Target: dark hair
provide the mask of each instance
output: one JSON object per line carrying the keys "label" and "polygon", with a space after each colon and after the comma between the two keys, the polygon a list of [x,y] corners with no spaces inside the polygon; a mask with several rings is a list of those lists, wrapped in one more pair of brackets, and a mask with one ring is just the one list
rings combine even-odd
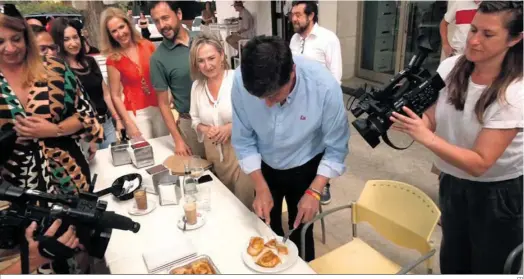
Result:
{"label": "dark hair", "polygon": [[38,25],[30,25],[30,26],[32,30],[35,35],[36,36],[37,36],[41,33],[47,32],[45,28],[45,27]]}
{"label": "dark hair", "polygon": [[172,11],[176,13],[180,10],[181,12],[181,6],[179,2],[180,1],[152,1],[148,3],[149,11],[150,11],[154,8],[161,3],[165,3],[169,6]]}
{"label": "dark hair", "polygon": [[[516,80],[521,80],[523,76],[523,44],[522,39],[508,50],[503,60],[501,67],[501,71],[491,85],[483,91],[475,106],[474,110],[479,123],[483,123],[483,116],[486,109],[496,100],[505,100],[505,93],[509,85]],[[457,60],[456,64],[450,73],[447,78],[448,84],[448,102],[453,105],[458,110],[463,111],[470,77],[474,69],[474,63],[470,61],[464,55]],[[509,38],[515,38],[521,35],[523,28],[522,15],[523,17],[522,1],[482,1],[477,12],[488,14],[501,13],[505,22],[505,26],[509,34]]]}
{"label": "dark hair", "polygon": [[52,37],[54,41],[59,47],[59,51],[58,56],[66,61],[67,52],[64,43],[64,39],[65,29],[69,27],[73,28],[77,31],[80,41],[80,49],[79,53],[75,57],[76,61],[85,68],[90,67],[86,58],[85,40],[81,34],[81,30],[80,28],[81,24],[73,21],[71,21],[66,18],[56,18],[52,23],[50,32]]}
{"label": "dark hair", "polygon": [[305,7],[304,11],[307,16],[309,16],[313,13],[314,13],[313,22],[316,23],[318,22],[318,8],[317,1],[293,1],[292,3],[292,7],[294,7],[298,5],[303,4],[305,5]]}
{"label": "dark hair", "polygon": [[274,36],[269,36],[261,35],[253,38],[243,47],[241,69],[244,86],[249,93],[260,98],[265,97],[279,89],[289,81],[294,64],[291,51],[287,43],[282,38]]}

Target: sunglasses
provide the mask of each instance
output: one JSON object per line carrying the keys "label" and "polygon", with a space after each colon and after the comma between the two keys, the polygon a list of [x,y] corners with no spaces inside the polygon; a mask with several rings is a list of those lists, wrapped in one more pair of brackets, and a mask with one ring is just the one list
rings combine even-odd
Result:
{"label": "sunglasses", "polygon": [[0,14],[3,14],[7,16],[23,19],[23,17],[14,4],[4,4],[0,6]]}
{"label": "sunglasses", "polygon": [[60,48],[59,46],[55,44],[50,44],[52,45],[40,45],[38,46],[41,53],[43,54],[47,54],[48,51],[52,51],[59,52]]}

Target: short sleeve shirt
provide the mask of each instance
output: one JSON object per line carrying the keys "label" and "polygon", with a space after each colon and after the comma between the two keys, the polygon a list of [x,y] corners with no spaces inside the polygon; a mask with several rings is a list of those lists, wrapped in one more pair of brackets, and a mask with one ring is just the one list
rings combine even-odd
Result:
{"label": "short sleeve shirt", "polygon": [[[157,91],[166,91],[169,89],[174,99],[175,109],[180,113],[189,113],[190,109],[190,99],[192,84],[193,83],[190,74],[190,66],[189,55],[191,39],[188,46],[178,43],[176,44],[171,41],[165,39],[151,57],[151,78],[153,87]],[[191,38],[193,34],[189,32]]]}
{"label": "short sleeve shirt", "polygon": [[[496,129],[507,129],[520,128],[518,134],[491,168],[479,177],[474,177],[437,157],[435,164],[441,171],[452,175],[456,177],[473,181],[482,181],[486,182],[499,181],[516,178],[523,174],[523,134],[522,129],[524,125],[523,115],[524,87],[523,81],[515,81],[506,90],[505,100],[495,100],[485,111],[482,125],[477,119],[474,107],[486,86],[476,84],[470,78],[463,112],[456,110],[454,106],[448,103],[448,92],[447,87],[441,90],[436,109],[436,134],[452,144],[463,148],[472,149],[479,134],[483,128]],[[437,71],[445,80],[461,56],[454,56],[443,61]]]}

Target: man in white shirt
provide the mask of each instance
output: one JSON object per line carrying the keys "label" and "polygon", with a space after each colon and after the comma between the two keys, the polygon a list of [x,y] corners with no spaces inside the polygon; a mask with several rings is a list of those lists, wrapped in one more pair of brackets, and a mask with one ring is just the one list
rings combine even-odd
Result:
{"label": "man in white shirt", "polygon": [[[290,41],[290,49],[294,55],[301,55],[325,65],[339,83],[341,85],[342,69],[342,62],[340,42],[336,34],[329,30],[318,25],[318,10],[317,1],[293,1],[290,15],[295,33]],[[329,183],[324,187],[320,203],[324,205],[329,204],[331,200],[330,187]]]}
{"label": "man in white shirt", "polygon": [[245,8],[242,1],[234,1],[234,4],[232,5],[239,14],[239,29],[235,32],[234,32],[226,38],[226,42],[230,45],[235,49],[238,50],[238,44],[239,40],[244,39],[252,39],[255,35],[255,26],[253,17],[249,11]]}
{"label": "man in white shirt", "polygon": [[[458,54],[463,54],[466,43],[468,33],[470,29],[471,23],[481,1],[473,0],[461,1],[448,1],[448,7],[445,15],[440,24],[440,32],[444,54],[447,57]],[[448,40],[448,29],[450,23],[454,23],[456,28],[455,29],[451,41]]]}
{"label": "man in white shirt", "polygon": [[295,33],[291,39],[290,44],[291,51],[295,55],[303,55],[309,58],[317,61],[326,66],[340,84],[342,75],[342,62],[340,42],[336,34],[329,30],[318,25],[318,9],[316,1],[293,1],[290,17]]}

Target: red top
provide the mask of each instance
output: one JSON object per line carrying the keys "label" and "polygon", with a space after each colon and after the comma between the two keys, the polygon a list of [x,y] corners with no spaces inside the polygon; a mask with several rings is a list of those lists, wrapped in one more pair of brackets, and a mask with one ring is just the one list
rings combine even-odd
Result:
{"label": "red top", "polygon": [[[158,106],[156,95],[150,79],[150,58],[155,50],[154,44],[147,40],[140,40],[137,44],[140,67],[141,67],[142,74],[140,74],[136,64],[126,56],[121,55],[119,60],[114,60],[110,55],[106,61],[106,65],[115,67],[120,73],[120,79],[123,86],[124,104],[128,111],[132,111],[136,116],[136,110],[144,109],[150,106]],[[146,94],[143,89],[142,84],[142,78],[144,78],[149,89],[149,94]]]}

